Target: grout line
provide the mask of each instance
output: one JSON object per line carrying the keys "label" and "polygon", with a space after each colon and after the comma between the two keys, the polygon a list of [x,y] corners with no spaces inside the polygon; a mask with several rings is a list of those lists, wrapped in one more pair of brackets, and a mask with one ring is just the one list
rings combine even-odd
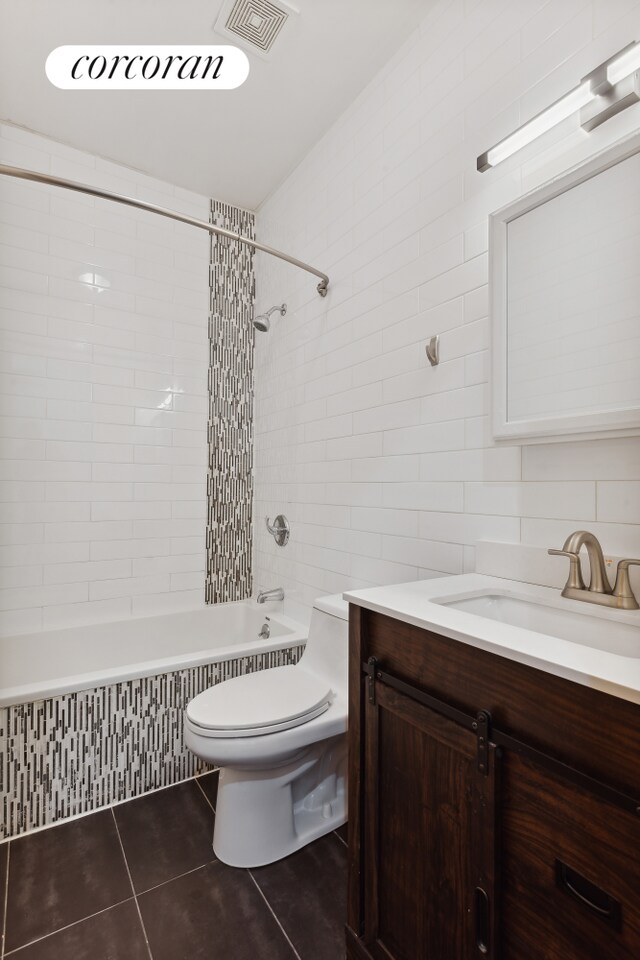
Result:
{"label": "grout line", "polygon": [[131,874],[124,847],[113,808],[112,807],[111,811],[114,824],[125,864],[131,887],[135,904],[142,930],[150,960],[153,960],[150,946],[146,930],[138,902],[135,889],[133,883]]}
{"label": "grout line", "polygon": [[[215,822],[216,812],[215,808],[211,802],[203,789],[198,782],[199,778],[195,777],[196,783],[206,802],[214,814],[214,825],[213,830],[215,833]],[[215,852],[213,849],[213,843],[214,837],[212,832],[211,839],[211,844],[212,850],[215,858]]]}
{"label": "grout line", "polygon": [[54,930],[49,933],[28,942],[6,953],[5,957],[13,956],[22,950],[36,943],[41,942],[57,934],[87,921],[107,912],[112,909],[125,903],[131,902],[134,898],[128,897],[101,910]]}
{"label": "grout line", "polygon": [[346,840],[339,834],[337,830],[334,830],[333,833],[336,837],[344,846],[348,848],[348,844]]}
{"label": "grout line", "polygon": [[8,903],[9,877],[10,856],[11,850],[11,845],[9,842],[7,849],[7,858],[5,878],[5,887],[4,898],[2,906],[2,921],[0,933],[0,959],[4,958],[5,952],[6,927]]}
{"label": "grout line", "polygon": [[216,810],[206,793],[200,785],[199,782],[200,777],[194,777],[195,781],[197,785],[205,799],[207,803],[215,814]]}
{"label": "grout line", "polygon": [[219,862],[214,856],[212,859],[179,875],[173,877],[147,888],[135,896],[140,897],[159,888],[191,874],[208,866]]}
{"label": "grout line", "polygon": [[277,915],[268,900],[250,869],[248,869],[247,872],[276,922],[286,940],[290,946],[296,960],[302,960],[299,954],[284,928]]}

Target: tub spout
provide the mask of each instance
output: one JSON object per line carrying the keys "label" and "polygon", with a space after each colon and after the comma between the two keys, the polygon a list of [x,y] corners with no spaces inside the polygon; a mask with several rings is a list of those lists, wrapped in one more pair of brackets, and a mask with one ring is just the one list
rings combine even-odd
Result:
{"label": "tub spout", "polygon": [[281,586],[270,590],[260,592],[257,597],[257,603],[262,604],[268,601],[280,601],[284,600],[284,590]]}

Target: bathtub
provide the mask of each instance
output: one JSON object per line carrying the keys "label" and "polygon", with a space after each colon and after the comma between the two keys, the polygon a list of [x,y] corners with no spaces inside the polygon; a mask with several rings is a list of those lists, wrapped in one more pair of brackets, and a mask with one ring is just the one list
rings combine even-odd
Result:
{"label": "bathtub", "polygon": [[[8,838],[168,786],[202,773],[208,768],[185,747],[183,735],[183,712],[189,700],[208,687],[243,673],[297,662],[304,649],[308,629],[269,608],[249,600],[156,616],[0,638],[0,811],[0,839]],[[271,632],[268,639],[257,636],[266,622]]]}
{"label": "bathtub", "polygon": [[[0,638],[0,707],[18,704],[123,681],[180,670],[212,662],[219,662],[294,646],[306,641],[306,631],[301,625],[252,600],[204,606],[190,611]],[[270,639],[260,639],[259,634],[265,622],[270,628]]]}

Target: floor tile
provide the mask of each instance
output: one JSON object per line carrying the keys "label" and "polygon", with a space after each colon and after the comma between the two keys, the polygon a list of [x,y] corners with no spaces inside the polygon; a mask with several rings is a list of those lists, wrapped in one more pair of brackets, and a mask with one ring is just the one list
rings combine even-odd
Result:
{"label": "floor tile", "polygon": [[142,895],[139,903],[154,960],[176,960],[183,958],[195,960],[294,960],[294,953],[247,871],[229,867],[218,861]]}
{"label": "floor tile", "polygon": [[347,850],[342,841],[332,834],[328,834],[289,857],[272,864],[251,871],[267,900],[297,951],[304,960],[335,960],[345,955],[344,932],[346,912]]}
{"label": "floor tile", "polygon": [[214,859],[212,841],[214,814],[198,786],[191,780],[120,805],[113,808],[136,893],[141,892],[181,875]]}
{"label": "floor tile", "polygon": [[103,811],[11,841],[5,948],[7,952],[131,897],[131,886],[111,811]]}
{"label": "floor tile", "polygon": [[197,782],[200,786],[214,809],[216,806],[218,789],[219,771],[216,771],[209,774],[204,775],[197,778]]}
{"label": "floor tile", "polygon": [[1,957],[4,945],[4,918],[6,899],[7,859],[8,861],[9,843],[5,843],[0,846],[0,955]]}
{"label": "floor tile", "polygon": [[19,960],[91,960],[149,960],[149,954],[142,926],[134,900],[130,900],[36,942],[9,956]]}

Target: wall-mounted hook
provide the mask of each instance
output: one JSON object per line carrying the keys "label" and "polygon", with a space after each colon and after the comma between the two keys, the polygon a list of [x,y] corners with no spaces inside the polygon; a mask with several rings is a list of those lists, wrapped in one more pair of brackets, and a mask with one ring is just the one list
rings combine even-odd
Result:
{"label": "wall-mounted hook", "polygon": [[426,354],[429,361],[432,366],[437,366],[439,363],[439,336],[435,336],[431,337],[428,343],[425,347]]}
{"label": "wall-mounted hook", "polygon": [[290,535],[290,529],[288,521],[284,515],[280,514],[276,516],[273,524],[270,523],[269,517],[265,518],[268,532],[273,536],[277,545],[283,547],[288,543]]}

